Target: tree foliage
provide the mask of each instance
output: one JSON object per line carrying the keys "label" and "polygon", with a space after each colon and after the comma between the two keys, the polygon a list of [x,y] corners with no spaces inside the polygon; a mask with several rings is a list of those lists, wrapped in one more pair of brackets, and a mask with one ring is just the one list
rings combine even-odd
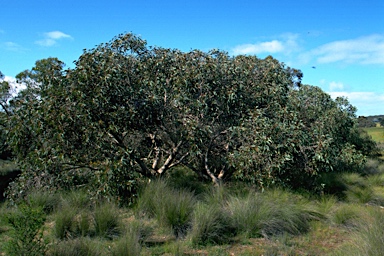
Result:
{"label": "tree foliage", "polygon": [[239,179],[253,182],[262,187],[277,183],[292,187],[315,186],[315,177],[324,172],[334,171],[342,165],[359,166],[365,158],[352,141],[354,126],[354,109],[344,98],[334,101],[317,87],[301,85],[302,72],[292,69],[271,57],[260,59],[254,56],[230,56],[225,52],[214,50],[206,53],[196,50],[184,53],[178,50],[147,46],[145,41],[132,34],[123,34],[106,43],[84,52],[75,63],[76,67],[72,70],[63,71],[63,63],[55,58],[38,61],[32,71],[25,71],[17,76],[22,82],[34,85],[15,100],[10,141],[17,158],[24,166],[24,184],[33,181],[45,186],[55,185],[64,187],[82,185],[86,182],[92,183],[98,192],[116,195],[122,197],[131,197],[139,180],[162,175],[174,166],[182,165],[219,185],[223,179]]}

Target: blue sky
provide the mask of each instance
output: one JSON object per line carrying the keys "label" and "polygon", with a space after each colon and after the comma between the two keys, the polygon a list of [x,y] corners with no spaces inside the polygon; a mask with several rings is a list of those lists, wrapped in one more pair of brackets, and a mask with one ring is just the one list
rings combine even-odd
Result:
{"label": "blue sky", "polygon": [[246,0],[226,1],[207,0],[201,1],[146,1],[114,0],[105,1],[57,0],[13,0],[2,3],[0,21],[0,69],[9,81],[19,72],[33,67],[36,60],[51,57],[56,57],[65,62],[68,67],[73,67],[73,61],[79,57],[84,49],[89,49],[101,43],[107,42],[119,33],[130,32],[139,35],[151,45],[179,49],[183,51],[198,49],[205,51],[215,48],[227,51],[232,55],[241,54],[252,54],[261,58],[271,55],[291,67],[301,69],[304,74],[304,83],[318,86],[333,96],[346,96],[358,109],[357,115],[369,115],[384,114],[384,0],[367,0],[337,1],[333,0],[313,1],[298,0],[294,1],[269,0],[269,1]]}

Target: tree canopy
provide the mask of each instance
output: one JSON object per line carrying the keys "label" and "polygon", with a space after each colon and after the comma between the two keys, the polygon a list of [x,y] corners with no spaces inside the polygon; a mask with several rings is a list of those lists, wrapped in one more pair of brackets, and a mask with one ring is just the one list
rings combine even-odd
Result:
{"label": "tree canopy", "polygon": [[17,79],[31,86],[14,100],[9,142],[17,159],[23,166],[23,174],[13,189],[33,184],[43,186],[68,187],[89,184],[95,187],[97,192],[130,198],[134,195],[138,180],[164,175],[169,169],[180,165],[219,185],[224,180],[238,179],[254,183],[260,187],[265,187],[275,184],[291,187],[313,188],[318,186],[317,179],[322,173],[341,170],[350,167],[359,168],[364,162],[366,153],[358,145],[355,121],[355,109],[343,98],[333,100],[319,88],[301,84],[302,74],[300,70],[293,69],[271,57],[260,59],[255,56],[231,56],[219,50],[204,52],[197,50],[186,52],[158,47],[148,47],[144,40],[132,34],[122,34],[112,40],[93,49],[84,51],[77,61],[74,69],[63,70],[64,63],[55,58],[38,61],[35,67],[19,74]]}

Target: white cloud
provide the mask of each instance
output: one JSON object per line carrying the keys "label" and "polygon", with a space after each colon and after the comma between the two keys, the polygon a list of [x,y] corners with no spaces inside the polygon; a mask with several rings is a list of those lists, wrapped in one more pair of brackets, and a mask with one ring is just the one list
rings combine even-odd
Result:
{"label": "white cloud", "polygon": [[72,39],[72,37],[71,36],[60,31],[54,31],[50,32],[44,33],[44,39],[36,41],[35,43],[42,46],[49,47],[54,45],[58,42],[56,41],[67,38],[68,39]]}
{"label": "white cloud", "polygon": [[54,31],[46,33],[45,34],[48,38],[55,39],[67,38],[71,38],[71,36],[64,33],[60,31]]}
{"label": "white cloud", "polygon": [[239,45],[233,48],[232,51],[234,55],[244,54],[248,54],[275,53],[281,53],[279,52],[288,53],[297,50],[298,46],[297,39],[298,36],[294,34],[285,34],[281,36],[282,40],[273,40],[264,42],[260,42],[253,44],[247,44]]}
{"label": "white cloud", "polygon": [[346,97],[350,100],[357,101],[373,101],[374,104],[378,104],[376,103],[382,104],[384,101],[384,94],[377,93],[373,92],[350,92],[340,91],[338,92],[329,92],[332,98],[341,97]]}
{"label": "white cloud", "polygon": [[330,91],[334,92],[337,91],[342,91],[344,88],[344,84],[340,82],[338,82],[332,81],[331,83],[330,81],[329,87]]}
{"label": "white cloud", "polygon": [[9,51],[20,51],[24,50],[24,48],[18,44],[13,42],[6,42],[4,43],[3,44],[4,48]]}
{"label": "white cloud", "polygon": [[312,59],[316,59],[317,62],[322,64],[327,63],[341,62],[349,64],[353,63],[366,64],[384,64],[384,35],[370,35],[354,39],[335,41],[323,45],[303,54],[299,58],[304,62],[308,62]]}

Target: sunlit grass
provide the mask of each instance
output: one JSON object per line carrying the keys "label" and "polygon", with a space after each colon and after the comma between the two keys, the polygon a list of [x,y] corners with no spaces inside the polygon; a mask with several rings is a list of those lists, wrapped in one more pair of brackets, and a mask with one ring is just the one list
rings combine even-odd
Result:
{"label": "sunlit grass", "polygon": [[384,141],[384,128],[382,127],[370,127],[368,128],[363,128],[363,130],[364,130],[371,136],[373,140],[379,143],[383,143]]}

